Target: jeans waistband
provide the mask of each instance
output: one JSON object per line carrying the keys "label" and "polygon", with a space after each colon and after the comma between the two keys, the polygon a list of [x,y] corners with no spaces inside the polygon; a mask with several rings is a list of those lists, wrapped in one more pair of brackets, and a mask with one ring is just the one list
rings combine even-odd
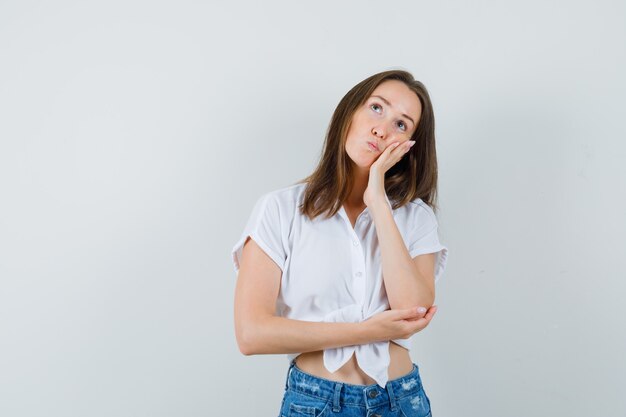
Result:
{"label": "jeans waistband", "polygon": [[386,403],[390,405],[393,411],[396,407],[396,401],[408,395],[415,395],[422,387],[422,383],[418,365],[414,363],[412,371],[404,376],[388,381],[383,389],[376,383],[369,385],[358,385],[330,380],[309,374],[297,367],[295,357],[290,363],[286,381],[285,388],[321,399],[332,400],[335,411],[345,404],[360,406],[367,408],[374,408]]}

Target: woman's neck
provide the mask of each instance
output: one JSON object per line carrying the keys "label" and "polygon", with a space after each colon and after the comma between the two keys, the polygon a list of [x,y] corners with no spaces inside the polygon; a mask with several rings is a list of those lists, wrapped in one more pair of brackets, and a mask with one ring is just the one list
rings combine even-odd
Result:
{"label": "woman's neck", "polygon": [[344,203],[350,207],[361,208],[365,206],[363,199],[364,193],[367,187],[369,179],[369,171],[361,172],[359,174],[358,170],[355,174],[352,190]]}

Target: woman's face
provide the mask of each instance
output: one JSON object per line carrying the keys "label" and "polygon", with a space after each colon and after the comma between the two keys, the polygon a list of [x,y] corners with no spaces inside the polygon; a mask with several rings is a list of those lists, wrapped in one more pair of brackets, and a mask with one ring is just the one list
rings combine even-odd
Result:
{"label": "woman's face", "polygon": [[[421,113],[421,105],[417,95],[401,81],[395,80],[387,80],[379,85],[361,108],[355,112],[346,139],[346,151],[354,163],[359,167],[368,169],[371,165],[387,147],[396,141],[402,143],[409,140],[417,127]],[[371,144],[376,145],[376,149]]]}

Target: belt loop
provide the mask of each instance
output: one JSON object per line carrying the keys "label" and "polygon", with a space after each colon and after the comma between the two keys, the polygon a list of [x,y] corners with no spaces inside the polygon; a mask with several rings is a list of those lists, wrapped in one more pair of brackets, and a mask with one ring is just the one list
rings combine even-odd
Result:
{"label": "belt loop", "polygon": [[288,389],[289,385],[289,380],[291,373],[292,370],[295,364],[295,358],[291,360],[290,365],[287,372],[287,376],[285,382],[285,391]]}
{"label": "belt loop", "polygon": [[393,385],[391,381],[388,381],[386,385],[386,390],[388,394],[390,403],[390,409],[392,412],[396,410],[396,400],[394,392],[392,385]]}
{"label": "belt loop", "polygon": [[341,383],[336,382],[335,385],[334,389],[333,402],[333,406],[332,411],[335,412],[340,412],[341,408],[340,403],[340,399],[341,389],[344,385]]}

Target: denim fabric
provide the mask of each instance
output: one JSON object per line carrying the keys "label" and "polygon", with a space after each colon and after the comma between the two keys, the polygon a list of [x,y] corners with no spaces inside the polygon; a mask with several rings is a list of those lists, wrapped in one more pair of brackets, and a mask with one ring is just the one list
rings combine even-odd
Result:
{"label": "denim fabric", "polygon": [[367,417],[432,417],[430,406],[430,401],[423,388],[418,366],[413,362],[413,370],[409,373],[396,379],[388,381],[384,389],[377,384],[367,385],[357,385],[328,380],[307,373],[298,368],[294,359],[290,362],[285,385],[285,391],[280,410],[279,417],[320,417],[324,416]]}

